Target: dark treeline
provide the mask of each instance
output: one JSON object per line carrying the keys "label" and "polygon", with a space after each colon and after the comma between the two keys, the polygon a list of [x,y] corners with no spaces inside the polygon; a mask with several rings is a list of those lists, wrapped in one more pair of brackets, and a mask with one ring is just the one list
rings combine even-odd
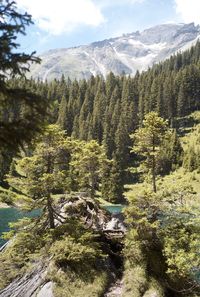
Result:
{"label": "dark treeline", "polygon": [[[63,77],[60,81],[55,80],[51,82],[43,82],[31,80],[28,82],[24,80],[18,81],[12,81],[11,84],[16,84],[23,88],[28,88],[37,93],[43,98],[48,99],[49,104],[49,113],[47,121],[51,123],[58,123],[62,129],[66,130],[68,135],[78,139],[87,140],[94,139],[105,146],[107,157],[114,160],[111,166],[105,173],[105,184],[109,179],[114,188],[108,194],[105,189],[105,195],[116,197],[120,195],[123,191],[123,184],[128,181],[130,177],[128,173],[125,174],[127,167],[132,165],[133,159],[130,152],[131,143],[130,134],[133,133],[143,120],[145,114],[153,110],[158,112],[159,115],[168,120],[171,127],[175,125],[175,118],[185,116],[200,108],[200,41],[189,50],[181,54],[174,55],[164,62],[154,66],[146,72],[138,73],[133,77],[121,76],[116,76],[111,72],[106,79],[100,76],[92,77],[88,80],[72,81]],[[174,134],[171,140],[165,148],[161,161],[162,173],[167,173],[179,162],[174,155],[174,149],[177,145],[176,137]],[[17,111],[14,107],[12,110],[14,117]],[[172,160],[176,160],[174,165]],[[23,113],[22,109],[19,113]]]}

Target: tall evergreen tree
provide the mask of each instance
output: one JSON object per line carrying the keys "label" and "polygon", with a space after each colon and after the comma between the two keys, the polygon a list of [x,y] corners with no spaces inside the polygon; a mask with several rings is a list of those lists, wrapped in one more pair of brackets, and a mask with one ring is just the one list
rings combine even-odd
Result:
{"label": "tall evergreen tree", "polygon": [[151,174],[152,180],[153,191],[155,192],[157,191],[156,180],[156,170],[158,159],[160,152],[160,148],[163,141],[167,135],[166,130],[167,132],[167,122],[163,119],[155,112],[151,112],[145,116],[143,123],[143,127],[139,128],[132,136],[134,140],[134,145],[133,150],[137,153],[145,157],[143,164]]}
{"label": "tall evergreen tree", "polygon": [[46,130],[40,141],[37,145],[31,157],[24,157],[16,162],[16,170],[18,174],[11,174],[7,179],[10,185],[16,192],[20,193],[20,199],[24,198],[25,207],[29,209],[41,209],[42,211],[43,220],[47,222],[50,228],[55,229],[55,218],[59,219],[59,215],[56,211],[54,204],[53,194],[59,191],[61,193],[66,190],[69,190],[68,177],[69,164],[72,145],[71,141],[65,138],[64,132],[54,125],[50,125]]}
{"label": "tall evergreen tree", "polygon": [[72,159],[71,164],[72,167],[81,189],[86,190],[90,194],[91,198],[94,198],[96,189],[99,189],[99,186],[102,175],[102,171],[103,165],[107,160],[105,153],[103,149],[94,139],[89,142],[85,143],[86,142],[81,142],[78,149],[74,151],[72,155]]}
{"label": "tall evergreen tree", "polygon": [[[22,77],[29,69],[30,64],[39,61],[34,52],[30,54],[26,54],[18,51],[20,45],[16,41],[19,34],[25,34],[26,27],[33,23],[29,14],[19,12],[14,1],[4,0],[0,4],[0,49],[1,47],[0,56],[0,100],[1,104],[0,117],[0,139],[1,147],[10,146],[13,148],[18,146],[19,144],[22,145],[23,141],[30,141],[35,131],[39,131],[44,118],[47,102],[26,88],[14,87],[10,87],[8,80],[8,78],[18,77]],[[24,105],[23,112],[13,119],[3,117],[4,111],[8,108],[9,110],[18,104],[22,107]]]}

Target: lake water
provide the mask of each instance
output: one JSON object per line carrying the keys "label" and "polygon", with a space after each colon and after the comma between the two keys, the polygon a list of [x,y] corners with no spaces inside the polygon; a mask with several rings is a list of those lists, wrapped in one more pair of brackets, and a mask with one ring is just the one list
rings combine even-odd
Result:
{"label": "lake water", "polygon": [[1,238],[2,233],[8,231],[9,231],[9,223],[11,222],[15,222],[19,219],[23,218],[24,217],[30,217],[37,216],[38,214],[38,210],[34,211],[28,213],[20,211],[19,209],[13,208],[0,208],[0,248],[6,241]]}
{"label": "lake water", "polygon": [[112,214],[117,214],[122,212],[124,206],[122,205],[108,205],[103,207]]}

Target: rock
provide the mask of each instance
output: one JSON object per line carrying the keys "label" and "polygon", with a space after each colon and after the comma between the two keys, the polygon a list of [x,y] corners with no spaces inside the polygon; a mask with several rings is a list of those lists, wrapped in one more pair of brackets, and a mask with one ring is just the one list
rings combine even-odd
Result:
{"label": "rock", "polygon": [[118,226],[119,222],[118,219],[113,217],[106,225],[105,230],[112,230],[110,231],[114,230],[119,229]]}
{"label": "rock", "polygon": [[126,227],[124,223],[124,217],[119,214],[113,214],[111,220],[105,225],[104,230],[105,231],[120,231],[124,233],[126,232]]}
{"label": "rock", "polygon": [[106,293],[105,293],[104,297],[118,297],[122,296],[123,286],[123,284],[122,280],[117,280],[110,288],[108,292]]}
{"label": "rock", "polygon": [[53,283],[51,282],[49,282],[44,285],[36,296],[37,297],[54,297],[53,292]]}

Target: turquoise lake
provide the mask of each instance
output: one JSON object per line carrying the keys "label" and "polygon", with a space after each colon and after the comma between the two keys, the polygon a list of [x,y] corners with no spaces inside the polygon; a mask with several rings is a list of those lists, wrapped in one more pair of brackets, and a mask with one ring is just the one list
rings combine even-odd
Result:
{"label": "turquoise lake", "polygon": [[123,205],[110,205],[102,207],[104,208],[112,214],[114,214],[121,213],[124,207]]}
{"label": "turquoise lake", "polygon": [[30,217],[37,216],[38,214],[38,210],[28,213],[20,211],[19,209],[13,208],[0,208],[0,248],[6,241],[1,238],[3,232],[9,231],[9,223],[11,222],[15,222],[19,219],[23,218],[24,217]]}

